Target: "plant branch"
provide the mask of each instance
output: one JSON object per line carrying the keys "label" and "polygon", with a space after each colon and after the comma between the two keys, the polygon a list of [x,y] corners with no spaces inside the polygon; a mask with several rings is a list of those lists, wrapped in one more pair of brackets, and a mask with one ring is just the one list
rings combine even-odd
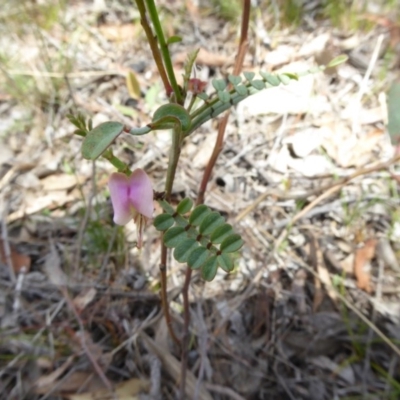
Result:
{"label": "plant branch", "polygon": [[147,7],[149,12],[150,18],[153,24],[157,39],[160,47],[161,53],[171,86],[178,104],[182,104],[183,100],[181,91],[177,83],[171,59],[168,47],[159,18],[157,10],[155,5],[154,0],[146,0]]}
{"label": "plant branch", "polygon": [[[189,334],[190,315],[188,294],[192,272],[191,268],[187,265],[185,277],[185,282],[182,293],[184,301],[184,323],[182,341],[181,374],[180,399],[184,399],[187,362],[187,356],[188,348],[187,341]],[[220,152],[222,151],[225,131],[230,113],[227,113],[219,125],[218,135],[212,155],[204,172],[198,195],[196,202],[196,206],[204,202],[204,196],[210,176]],[[250,12],[250,0],[243,0],[243,6],[241,28],[241,34],[236,61],[234,68],[234,75],[239,75],[241,71],[247,49],[247,42]]]}
{"label": "plant branch", "polygon": [[[165,187],[165,198],[168,203],[170,201],[175,175],[180,155],[182,131],[180,126],[178,123],[172,132],[172,142],[167,171],[167,175]],[[179,345],[181,344],[173,329],[167,294],[167,249],[162,241],[161,256],[160,269],[161,295],[163,310],[169,332],[173,340]]]}
{"label": "plant branch", "polygon": [[[213,151],[206,168],[204,172],[198,195],[197,204],[202,204],[204,201],[204,196],[211,174],[219,155],[223,148],[224,136],[230,113],[228,111],[219,123],[218,134]],[[243,0],[243,10],[242,17],[241,34],[239,46],[233,74],[235,75],[239,75],[241,71],[247,49],[247,42],[250,11],[250,0]]]}
{"label": "plant branch", "polygon": [[168,95],[171,91],[171,85],[169,82],[168,78],[163,62],[160,50],[158,46],[157,40],[148,22],[146,12],[146,8],[143,0],[135,0],[141,17],[141,24],[145,32],[148,41],[158,70],[166,92]]}
{"label": "plant branch", "polygon": [[[189,295],[188,295],[191,278],[191,267],[187,266],[184,285],[182,291],[183,300],[184,318],[184,326],[183,333],[181,341],[181,368],[180,395],[180,399],[183,400],[185,391],[186,381],[187,360],[188,348],[189,330],[190,316],[190,312]],[[190,271],[190,273],[187,272]]]}
{"label": "plant branch", "polygon": [[120,172],[124,173],[128,175],[132,172],[131,171],[128,165],[122,161],[112,153],[111,149],[108,149],[107,151],[103,153],[102,157],[106,159]]}

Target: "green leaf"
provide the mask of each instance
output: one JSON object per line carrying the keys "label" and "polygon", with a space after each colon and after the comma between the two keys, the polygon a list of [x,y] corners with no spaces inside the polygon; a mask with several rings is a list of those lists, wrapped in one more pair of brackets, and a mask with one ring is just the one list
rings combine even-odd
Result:
{"label": "green leaf", "polygon": [[199,232],[204,235],[206,235],[210,234],[218,227],[225,223],[225,219],[217,212],[212,212],[206,216],[201,223],[199,228]]}
{"label": "green leaf", "polygon": [[130,97],[137,100],[141,97],[140,85],[134,72],[132,71],[128,71],[128,73],[126,77],[126,83]]}
{"label": "green leaf", "polygon": [[155,112],[153,116],[152,123],[148,125],[153,129],[172,129],[178,122],[181,126],[183,131],[185,131],[189,129],[191,125],[191,120],[190,116],[188,112],[185,108],[180,105],[176,104],[164,104],[158,108]]}
{"label": "green leaf", "polygon": [[281,82],[285,85],[288,85],[290,83],[291,79],[291,77],[286,74],[279,74],[278,77]]}
{"label": "green leaf", "polygon": [[212,84],[215,90],[218,91],[224,91],[226,89],[227,85],[225,81],[226,80],[220,79],[213,79],[212,82]]}
{"label": "green leaf", "polygon": [[388,119],[388,130],[392,145],[398,145],[400,140],[400,82],[393,82],[389,90],[387,99]]}
{"label": "green leaf", "polygon": [[233,231],[232,226],[228,224],[224,224],[224,225],[218,227],[211,233],[210,240],[213,244],[217,244],[222,243],[223,240],[229,235],[234,232]]}
{"label": "green leaf", "polygon": [[160,200],[158,201],[164,212],[173,215],[175,213],[175,209],[166,201],[164,200]]}
{"label": "green leaf", "polygon": [[184,74],[183,78],[185,85],[186,88],[187,86],[187,82],[189,81],[194,63],[197,57],[198,53],[200,49],[197,49],[197,50],[190,52],[187,57],[186,60],[184,67]]}
{"label": "green leaf", "polygon": [[206,205],[202,204],[202,205],[197,206],[192,212],[189,218],[189,222],[190,224],[195,226],[199,226],[206,216],[211,213],[211,210]]}
{"label": "green leaf", "polygon": [[169,229],[164,233],[163,240],[166,247],[173,248],[177,247],[181,242],[187,238],[187,232],[186,232],[184,227],[178,226],[177,227],[173,227]]}
{"label": "green leaf", "polygon": [[168,46],[169,45],[175,43],[181,42],[182,41],[182,37],[175,35],[170,37],[169,37],[166,42]]}
{"label": "green leaf", "polygon": [[155,217],[154,221],[153,222],[154,227],[159,231],[165,231],[174,225],[175,222],[173,217],[169,214],[164,213]]}
{"label": "green leaf", "polygon": [[251,82],[254,78],[255,77],[255,73],[253,72],[243,72],[243,74],[247,81]]}
{"label": "green leaf", "polygon": [[244,85],[237,85],[239,86],[235,86],[235,89],[238,94],[242,96],[247,96],[248,94],[248,88]]}
{"label": "green leaf", "polygon": [[224,253],[218,256],[217,255],[217,260],[218,264],[223,270],[227,272],[231,272],[234,268],[234,264],[231,257],[227,254]]}
{"label": "green leaf", "polygon": [[277,76],[275,75],[274,75],[260,71],[260,74],[264,80],[270,84],[270,85],[275,86],[279,86],[281,82]]}
{"label": "green leaf", "polygon": [[226,91],[218,91],[217,94],[219,99],[224,103],[228,103],[230,100],[230,93]]}
{"label": "green leaf", "polygon": [[209,257],[210,257],[211,253],[209,250],[204,247],[198,247],[192,251],[188,257],[187,262],[189,266],[193,269],[197,269],[201,267]]}
{"label": "green leaf", "polygon": [[236,76],[231,74],[229,74],[228,79],[234,87],[235,86],[236,86],[241,83],[242,79],[240,76]]}
{"label": "green leaf", "polygon": [[200,98],[201,100],[205,101],[209,99],[209,95],[207,93],[203,92],[204,93],[200,93],[196,94],[196,97]]}
{"label": "green leaf", "polygon": [[193,205],[193,201],[189,198],[184,198],[178,205],[176,210],[178,214],[182,215],[185,214],[190,211]]}
{"label": "green leaf", "polygon": [[84,137],[86,136],[86,131],[79,129],[78,129],[74,131],[74,134]]}
{"label": "green leaf", "polygon": [[207,281],[212,281],[215,277],[217,272],[218,266],[217,260],[217,256],[212,256],[205,262],[201,269],[202,277]]}
{"label": "green leaf", "polygon": [[85,159],[94,160],[98,158],[113,142],[124,130],[124,125],[118,122],[107,121],[101,124],[89,132],[87,134],[82,144],[82,155]]}
{"label": "green leaf", "polygon": [[129,132],[128,133],[134,136],[140,136],[148,133],[153,129],[149,126],[143,126],[145,127],[135,128],[131,128]]}
{"label": "green leaf", "polygon": [[341,64],[346,62],[348,60],[348,56],[343,54],[336,57],[328,63],[326,67],[329,68],[334,67]]}
{"label": "green leaf", "polygon": [[230,253],[234,252],[238,250],[242,247],[244,242],[242,240],[240,235],[236,234],[232,234],[225,238],[222,242],[220,246],[220,251],[223,253]]}
{"label": "green leaf", "polygon": [[179,243],[179,244],[175,249],[173,255],[175,259],[179,262],[183,263],[187,262],[189,256],[193,250],[199,247],[199,246],[198,242],[194,239],[189,238]]}
{"label": "green leaf", "polygon": [[78,113],[77,115],[72,114],[68,114],[67,117],[71,123],[79,129],[84,130],[86,133],[86,127],[85,118],[82,114]]}
{"label": "green leaf", "polygon": [[265,89],[265,82],[261,80],[258,79],[256,80],[251,81],[251,86],[253,86],[256,90],[260,90]]}
{"label": "green leaf", "polygon": [[298,81],[299,79],[299,78],[298,74],[294,73],[286,72],[287,73],[283,73],[282,75],[286,75],[288,77],[292,80],[294,80]]}

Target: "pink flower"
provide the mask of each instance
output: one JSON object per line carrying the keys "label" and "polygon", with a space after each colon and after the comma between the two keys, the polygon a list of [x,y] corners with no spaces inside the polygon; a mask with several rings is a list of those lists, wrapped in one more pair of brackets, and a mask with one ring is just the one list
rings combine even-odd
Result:
{"label": "pink flower", "polygon": [[124,225],[133,219],[137,226],[138,238],[137,248],[141,248],[142,244],[142,233],[146,218],[152,218],[154,209],[153,202],[153,190],[151,181],[147,174],[141,169],[135,169],[129,177],[121,173],[113,173],[109,180],[109,187],[114,213],[114,222],[119,225]]}

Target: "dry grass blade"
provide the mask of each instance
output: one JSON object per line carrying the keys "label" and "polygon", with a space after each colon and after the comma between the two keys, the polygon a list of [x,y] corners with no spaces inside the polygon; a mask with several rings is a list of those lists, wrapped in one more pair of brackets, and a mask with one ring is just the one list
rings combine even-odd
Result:
{"label": "dry grass blade", "polygon": [[[181,364],[176,358],[171,355],[168,348],[164,348],[159,345],[145,333],[141,331],[140,337],[144,342],[151,352],[155,354],[161,361],[164,367],[170,376],[177,382],[179,382],[181,378]],[[191,398],[196,391],[196,388],[198,388],[199,397],[197,398],[200,400],[212,400],[213,398],[204,386],[205,385],[197,385],[197,379],[190,371],[186,371],[186,386],[185,391],[187,398]]]}

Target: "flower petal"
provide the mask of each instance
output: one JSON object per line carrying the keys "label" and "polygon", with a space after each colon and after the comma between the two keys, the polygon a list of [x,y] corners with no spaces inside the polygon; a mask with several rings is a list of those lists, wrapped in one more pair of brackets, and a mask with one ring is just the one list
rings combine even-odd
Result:
{"label": "flower petal", "polygon": [[128,177],[124,174],[120,173],[113,173],[110,177],[108,184],[110,192],[111,200],[114,212],[114,222],[119,225],[124,225],[129,222],[132,218],[131,203],[129,195],[130,191],[130,181]]}
{"label": "flower petal", "polygon": [[130,191],[129,193],[130,203],[136,210],[140,214],[148,218],[152,218],[154,209],[153,200],[153,189],[151,181],[146,172],[141,169],[135,169],[129,179],[129,183]]}

